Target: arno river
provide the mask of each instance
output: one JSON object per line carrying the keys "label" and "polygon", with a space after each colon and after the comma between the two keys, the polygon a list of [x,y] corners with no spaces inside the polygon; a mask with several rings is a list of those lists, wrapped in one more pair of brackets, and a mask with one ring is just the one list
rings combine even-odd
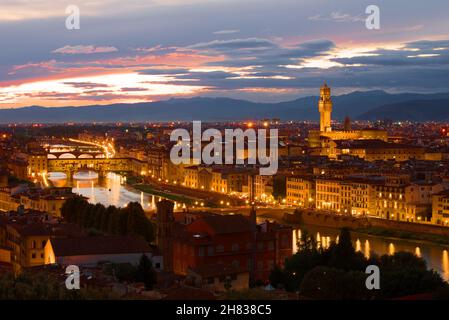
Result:
{"label": "arno river", "polygon": [[50,173],[48,180],[49,180],[56,186],[60,187],[67,186],[71,186],[74,192],[88,198],[91,203],[101,203],[106,206],[111,205],[122,207],[126,205],[130,202],[139,202],[145,210],[154,209],[155,207],[155,203],[161,198],[138,191],[126,186],[124,182],[124,178],[119,175],[112,173],[108,173],[104,179],[99,180],[94,172],[80,172],[75,175],[73,181],[68,181],[65,175],[60,173]]}
{"label": "arno river", "polygon": [[[113,173],[109,173],[106,178],[99,181],[94,172],[81,172],[75,175],[72,182],[67,181],[65,175],[58,173],[52,173],[49,178],[55,186],[71,186],[73,191],[86,197],[93,203],[101,203],[105,205],[113,205],[121,207],[132,201],[140,202],[145,210],[154,209],[155,203],[161,198],[138,191],[125,186],[122,177]],[[373,252],[379,255],[386,254],[393,254],[394,252],[403,251],[411,252],[422,257],[427,261],[428,267],[432,268],[437,271],[447,280],[449,280],[449,246],[442,246],[430,243],[387,238],[354,233],[353,238],[355,248],[366,256],[368,256]],[[331,241],[335,241],[340,231],[330,228],[310,226],[306,230],[315,237],[322,246],[328,246]],[[294,251],[297,251],[296,242],[300,238],[302,230],[298,229],[293,232]]]}

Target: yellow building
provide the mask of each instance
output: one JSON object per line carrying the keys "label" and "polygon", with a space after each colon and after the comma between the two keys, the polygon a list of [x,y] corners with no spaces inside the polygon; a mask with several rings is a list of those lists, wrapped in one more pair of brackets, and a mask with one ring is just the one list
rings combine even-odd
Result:
{"label": "yellow building", "polygon": [[184,171],[185,176],[184,177],[184,181],[183,185],[190,188],[197,189],[199,188],[199,170],[198,166],[191,166],[185,168]]}
{"label": "yellow building", "polygon": [[325,82],[324,85],[320,89],[320,96],[318,104],[318,107],[320,115],[320,132],[324,132],[328,133],[332,131],[331,122],[331,116],[333,104],[331,98],[331,91]]}
{"label": "yellow building", "polygon": [[315,178],[287,177],[287,205],[310,208],[314,199],[314,206],[319,210],[332,211],[336,213],[357,216],[369,216],[400,221],[419,222],[423,223],[430,222],[430,198],[432,193],[443,188],[443,184],[434,184],[428,187],[421,187],[422,184],[393,184],[383,177],[366,177],[328,178],[320,176]]}
{"label": "yellow building", "polygon": [[0,188],[0,211],[16,211],[20,205],[23,205],[24,209],[27,209],[39,211],[47,213],[55,217],[61,217],[61,208],[67,199],[75,195],[70,188],[59,188],[33,189],[20,191],[15,191],[15,189],[7,188]]}
{"label": "yellow building", "polygon": [[366,139],[364,140],[348,141],[340,140],[330,141],[327,149],[329,157],[336,158],[341,155],[349,155],[361,158],[367,161],[379,161],[394,160],[399,162],[406,161],[410,159],[417,159],[419,160],[424,159],[425,152],[425,148],[419,146],[393,143],[389,143],[378,139]]}
{"label": "yellow building", "polygon": [[313,130],[309,131],[308,141],[310,147],[315,148],[322,149],[322,155],[327,155],[329,152],[329,142],[333,140],[352,140],[377,139],[387,141],[388,135],[386,131],[373,129],[361,130],[350,130],[348,127],[347,130],[332,131],[332,120],[331,116],[333,107],[333,103],[331,97],[331,90],[326,83],[320,88],[320,95],[318,104],[318,108],[320,113],[320,130]]}
{"label": "yellow building", "polygon": [[[258,201],[270,202],[274,200],[272,195],[273,191],[273,176],[252,175],[248,180],[247,188],[243,189],[244,193],[247,193],[248,197],[253,193],[252,189],[254,186],[254,199]],[[252,179],[255,179],[253,184]]]}
{"label": "yellow building", "polygon": [[375,215],[380,218],[391,220],[404,221],[410,221],[415,215],[414,206],[410,206],[406,204],[405,190],[405,186],[378,185],[375,189],[376,191],[376,198]]}
{"label": "yellow building", "polygon": [[315,205],[315,182],[312,178],[308,177],[296,176],[287,176],[286,181],[286,201],[287,205],[300,206],[298,207],[313,208]]}
{"label": "yellow building", "polygon": [[334,211],[338,213],[356,215],[370,215],[372,211],[373,203],[372,201],[374,192],[371,179],[357,178],[354,177],[349,179],[332,179],[320,178],[316,180],[316,207],[317,209]]}
{"label": "yellow building", "polygon": [[46,242],[49,238],[50,232],[41,224],[19,225],[21,224],[7,224],[6,229],[7,235],[6,246],[11,248],[11,260],[14,272],[19,272],[24,267],[30,267],[42,265],[44,264],[44,250]]}
{"label": "yellow building", "polygon": [[12,195],[12,189],[8,187],[3,187],[5,188],[0,188],[0,211],[5,211],[5,212],[17,210],[20,205],[20,197]]}
{"label": "yellow building", "polygon": [[28,173],[28,176],[31,177],[41,176],[47,173],[47,154],[45,153],[33,153],[28,155],[28,165],[27,169]]}
{"label": "yellow building", "polygon": [[238,194],[243,192],[243,188],[247,186],[248,182],[248,175],[247,170],[242,170],[234,168],[193,166],[186,166],[183,170],[184,177],[182,185],[190,188],[223,193],[236,193]]}
{"label": "yellow building", "polygon": [[431,220],[433,224],[441,225],[445,226],[449,226],[449,191],[447,190],[436,194],[432,195],[432,216]]}
{"label": "yellow building", "polygon": [[11,250],[10,248],[6,246],[0,245],[0,264],[11,264]]}
{"label": "yellow building", "polygon": [[217,169],[213,169],[212,172],[212,176],[211,191],[217,192],[226,193],[228,192],[227,179],[223,175],[223,174],[222,170]]}
{"label": "yellow building", "polygon": [[316,180],[316,208],[320,210],[327,210],[332,211],[341,212],[341,180],[333,179],[320,179],[322,178]]}

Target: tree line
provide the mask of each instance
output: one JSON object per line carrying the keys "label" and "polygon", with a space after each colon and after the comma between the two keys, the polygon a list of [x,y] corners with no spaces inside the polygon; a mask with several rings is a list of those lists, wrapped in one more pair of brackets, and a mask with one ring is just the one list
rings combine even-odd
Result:
{"label": "tree line", "polygon": [[[427,294],[433,298],[447,298],[449,294],[449,286],[436,271],[427,269],[426,261],[412,253],[398,252],[393,255],[387,255],[379,256],[371,253],[369,257],[365,257],[361,252],[356,252],[351,241],[350,231],[344,227],[340,234],[338,243],[333,243],[327,248],[318,245],[315,239],[304,231],[298,245],[299,251],[291,257],[287,259],[283,268],[275,267],[270,276],[270,281],[275,287],[298,293],[304,299],[356,300],[363,299],[389,299],[421,294]],[[380,288],[372,290],[367,289],[366,281],[368,276],[366,269],[370,264],[378,267],[380,271]]]}
{"label": "tree line", "polygon": [[79,196],[68,199],[61,208],[61,213],[65,221],[76,224],[84,228],[97,230],[108,234],[127,235],[137,235],[142,237],[149,242],[154,241],[154,227],[150,220],[145,216],[145,212],[140,204],[136,202],[131,202],[125,208],[120,208],[113,206],[106,207],[101,204],[91,204],[84,198]]}

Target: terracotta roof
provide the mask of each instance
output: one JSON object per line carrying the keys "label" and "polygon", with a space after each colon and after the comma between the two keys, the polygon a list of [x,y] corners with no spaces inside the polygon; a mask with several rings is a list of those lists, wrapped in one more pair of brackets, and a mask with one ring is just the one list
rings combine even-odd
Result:
{"label": "terracotta roof", "polygon": [[56,224],[44,223],[40,222],[26,223],[27,220],[19,221],[7,224],[16,230],[22,236],[50,236],[55,237],[62,236],[60,237],[71,236],[80,236],[84,234],[81,228],[73,224]]}
{"label": "terracotta roof", "polygon": [[146,241],[141,238],[134,236],[99,236],[97,237],[67,238],[50,239],[50,241],[56,257],[61,256],[89,255],[104,254],[148,253],[153,251]]}
{"label": "terracotta roof", "polygon": [[207,216],[203,218],[198,219],[190,224],[193,225],[197,222],[202,221],[210,226],[216,234],[238,233],[247,232],[251,231],[250,225],[250,221],[242,215],[216,215],[212,216]]}
{"label": "terracotta roof", "polygon": [[224,276],[228,275],[244,273],[248,272],[248,269],[244,267],[238,267],[230,265],[220,264],[216,264],[212,265],[204,265],[193,268],[189,268],[192,272],[202,277],[211,277]]}

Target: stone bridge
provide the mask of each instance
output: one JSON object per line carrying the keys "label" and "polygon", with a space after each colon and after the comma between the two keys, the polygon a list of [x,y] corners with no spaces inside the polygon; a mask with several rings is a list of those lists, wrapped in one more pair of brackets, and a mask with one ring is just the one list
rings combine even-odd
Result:
{"label": "stone bridge", "polygon": [[46,151],[49,159],[60,159],[61,157],[65,159],[91,158],[105,158],[104,151],[97,147],[93,146],[69,146],[53,147],[55,146],[46,148]]}
{"label": "stone bridge", "polygon": [[99,177],[104,177],[107,172],[131,172],[135,174],[139,174],[148,170],[148,164],[139,160],[130,158],[62,158],[57,159],[47,159],[47,172],[62,172],[66,174],[68,179],[72,179],[74,174],[81,171],[86,171],[88,170],[97,172]]}

